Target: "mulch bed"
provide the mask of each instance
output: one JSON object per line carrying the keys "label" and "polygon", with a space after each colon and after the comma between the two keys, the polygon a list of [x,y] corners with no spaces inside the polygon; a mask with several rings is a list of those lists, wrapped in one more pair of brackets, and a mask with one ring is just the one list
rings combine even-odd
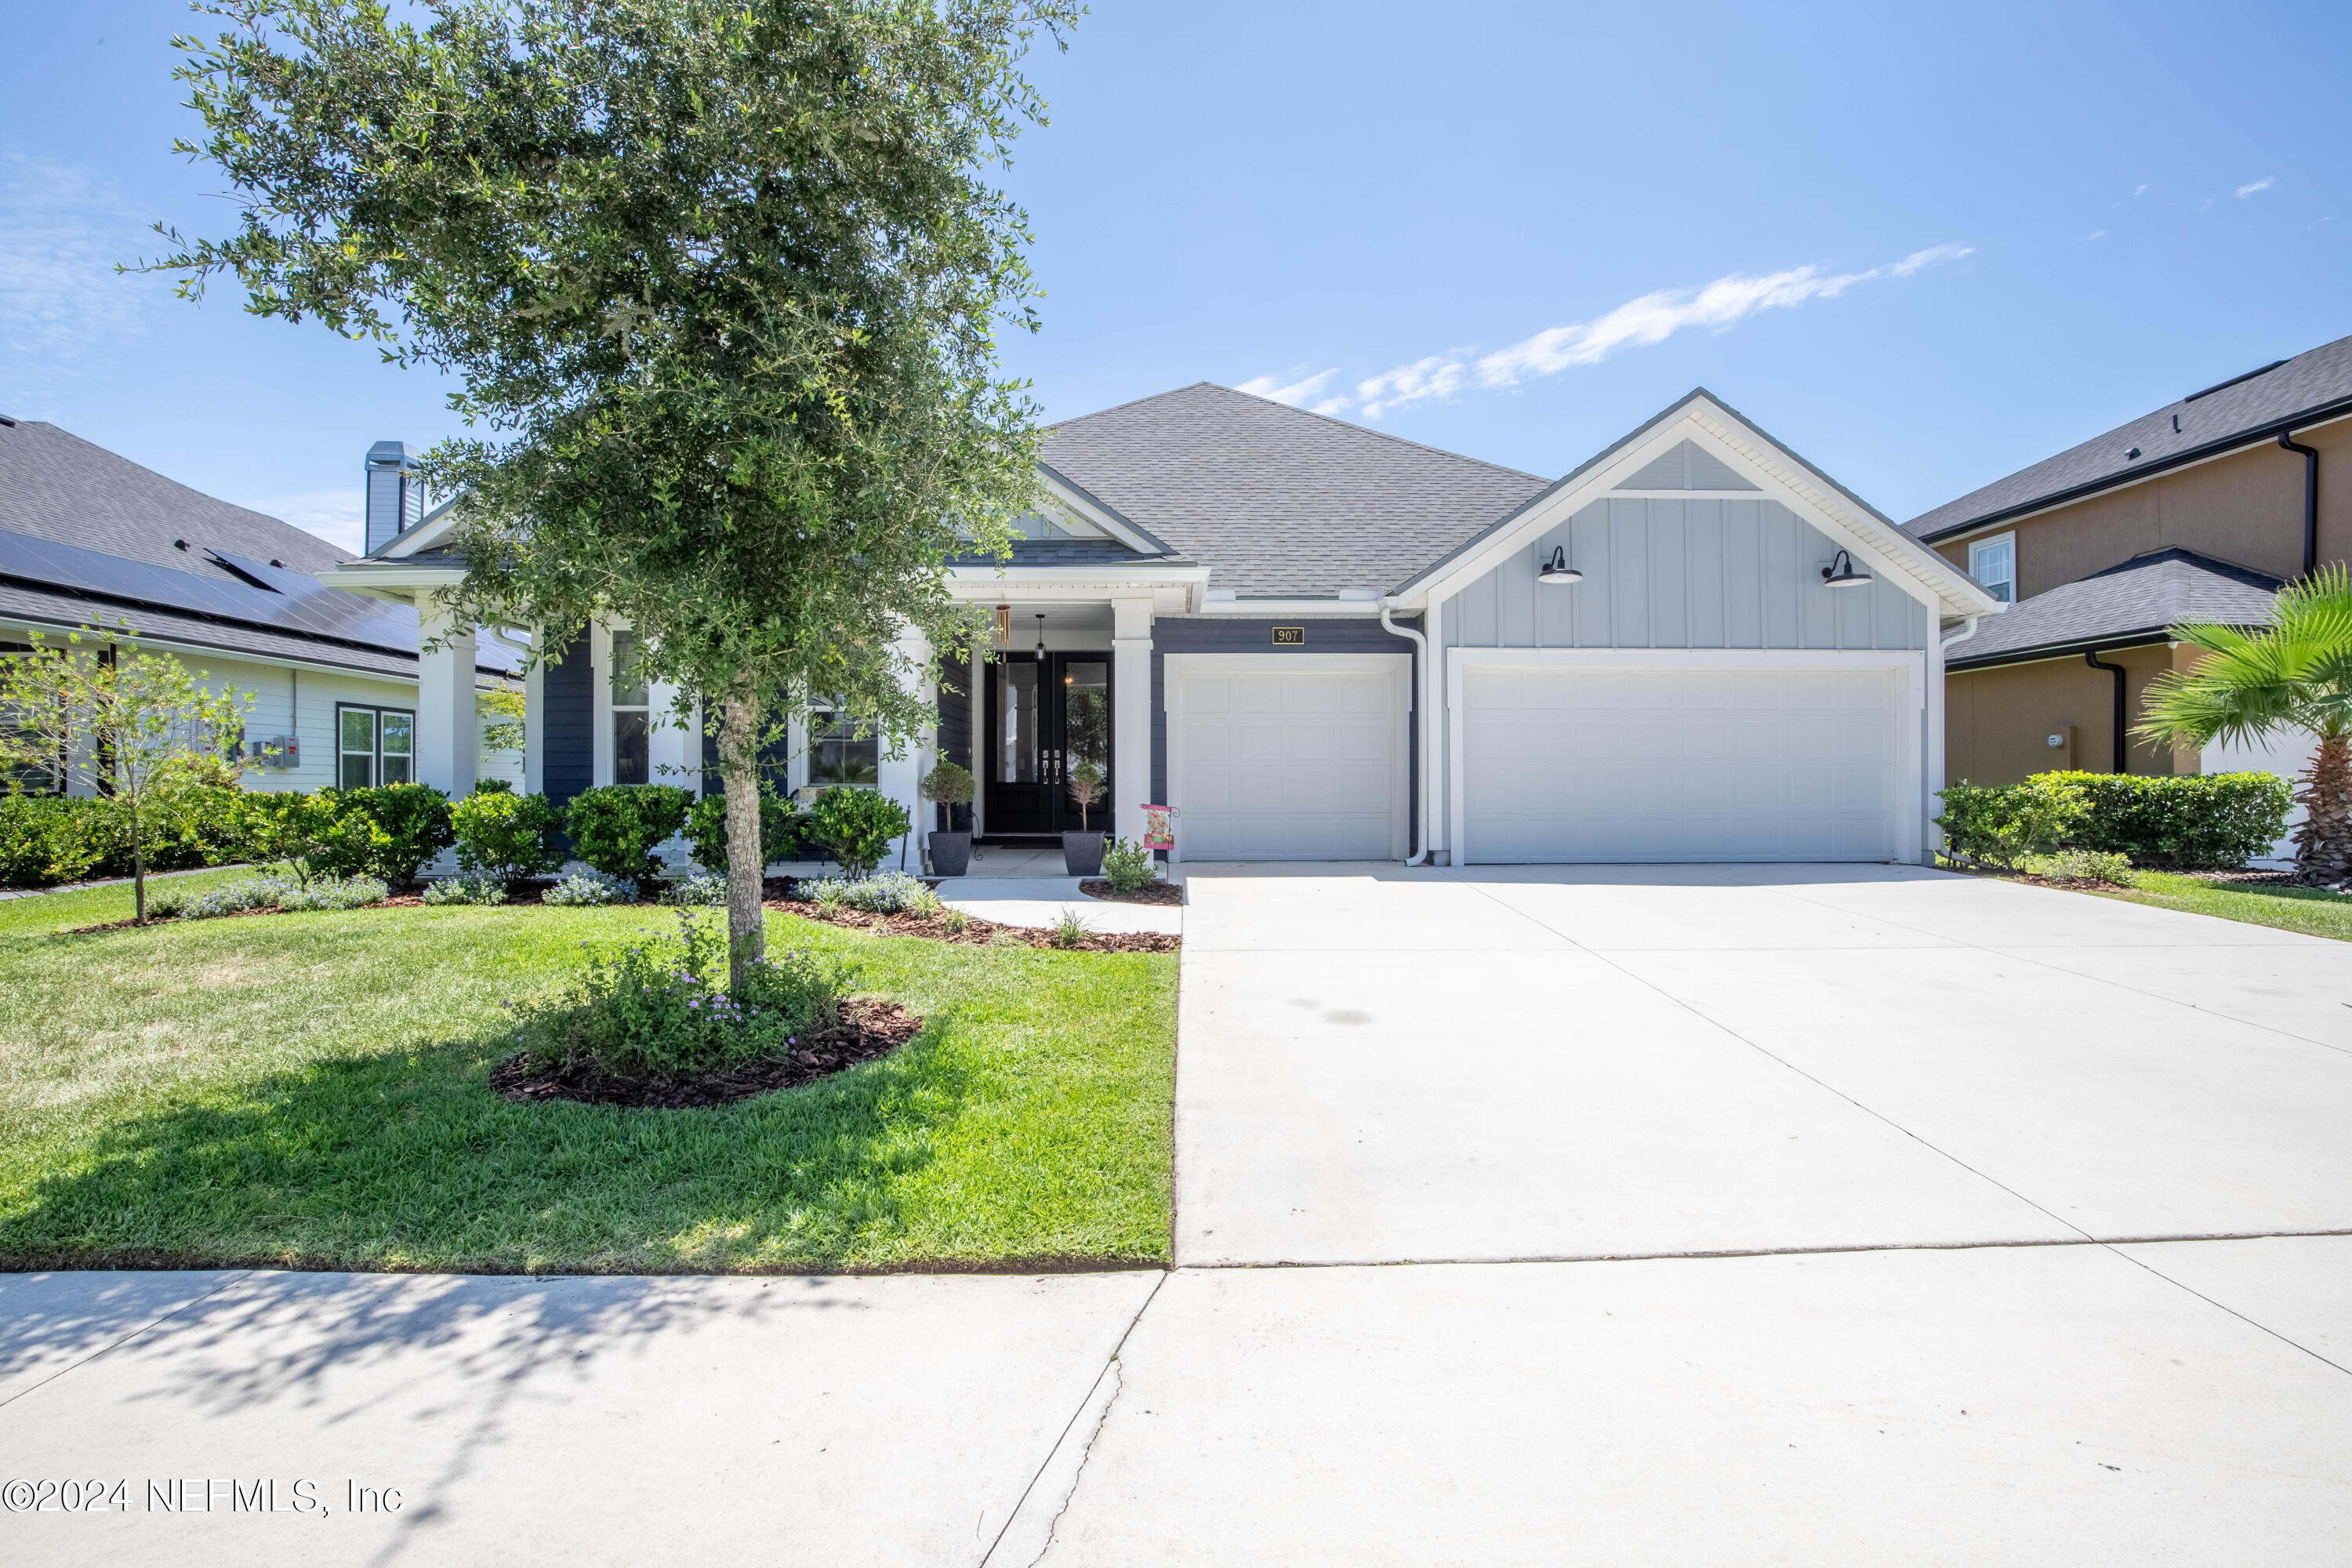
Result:
{"label": "mulch bed", "polygon": [[692,1079],[632,1078],[607,1074],[589,1061],[551,1067],[518,1054],[492,1071],[491,1088],[509,1100],[526,1103],[552,1100],[647,1109],[692,1109],[719,1105],[806,1084],[891,1053],[920,1032],[924,1023],[898,1004],[859,996],[840,1002],[836,1025],[806,1037],[789,1053]]}
{"label": "mulch bed", "polygon": [[[813,902],[772,898],[763,906],[817,921],[887,936],[912,936],[965,945],[1016,945],[1057,950],[1050,930],[1003,925],[968,916],[961,930],[951,931],[940,916],[921,917],[905,913],[879,914],[845,909],[830,914]],[[1096,931],[1066,951],[1101,952],[1168,952],[1181,951],[1181,937],[1173,933]]]}
{"label": "mulch bed", "polygon": [[1181,906],[1184,901],[1181,885],[1157,879],[1142,889],[1131,891],[1118,890],[1106,879],[1081,881],[1080,892],[1101,900],[1149,905]]}

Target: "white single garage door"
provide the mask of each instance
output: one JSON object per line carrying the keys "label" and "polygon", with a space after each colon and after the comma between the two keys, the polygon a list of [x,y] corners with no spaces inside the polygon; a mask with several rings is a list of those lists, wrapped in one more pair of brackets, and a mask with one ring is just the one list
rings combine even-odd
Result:
{"label": "white single garage door", "polygon": [[1168,762],[1179,858],[1191,860],[1387,859],[1405,855],[1406,723],[1409,658],[1387,655],[1327,656],[1171,655],[1167,657]]}
{"label": "white single garage door", "polygon": [[1468,862],[1871,861],[1907,858],[1918,785],[1912,672],[1897,665],[1759,664],[1726,668],[1623,665],[1465,668],[1462,672],[1462,842]]}

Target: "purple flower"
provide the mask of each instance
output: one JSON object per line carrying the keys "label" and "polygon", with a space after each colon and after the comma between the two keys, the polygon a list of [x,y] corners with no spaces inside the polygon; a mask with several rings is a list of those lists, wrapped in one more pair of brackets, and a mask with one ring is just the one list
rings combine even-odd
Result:
{"label": "purple flower", "polygon": [[699,1005],[699,1000],[689,1000],[689,1008],[698,1008]]}

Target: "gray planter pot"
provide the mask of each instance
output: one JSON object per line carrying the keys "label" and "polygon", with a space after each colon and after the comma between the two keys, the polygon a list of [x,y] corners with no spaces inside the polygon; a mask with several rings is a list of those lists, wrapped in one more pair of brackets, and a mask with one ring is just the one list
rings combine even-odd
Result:
{"label": "gray planter pot", "polygon": [[1066,875],[1089,879],[1100,875],[1104,854],[1106,833],[1101,831],[1088,832],[1066,831],[1062,835]]}
{"label": "gray planter pot", "polygon": [[971,835],[967,832],[937,830],[927,837],[932,875],[942,878],[965,876],[968,871],[971,856]]}

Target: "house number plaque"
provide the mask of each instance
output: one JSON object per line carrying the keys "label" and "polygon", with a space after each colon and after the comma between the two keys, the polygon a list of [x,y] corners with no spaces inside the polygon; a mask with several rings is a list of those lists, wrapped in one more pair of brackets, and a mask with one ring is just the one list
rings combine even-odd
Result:
{"label": "house number plaque", "polygon": [[1306,640],[1304,626],[1272,626],[1272,644],[1279,646],[1286,645],[1303,646]]}

